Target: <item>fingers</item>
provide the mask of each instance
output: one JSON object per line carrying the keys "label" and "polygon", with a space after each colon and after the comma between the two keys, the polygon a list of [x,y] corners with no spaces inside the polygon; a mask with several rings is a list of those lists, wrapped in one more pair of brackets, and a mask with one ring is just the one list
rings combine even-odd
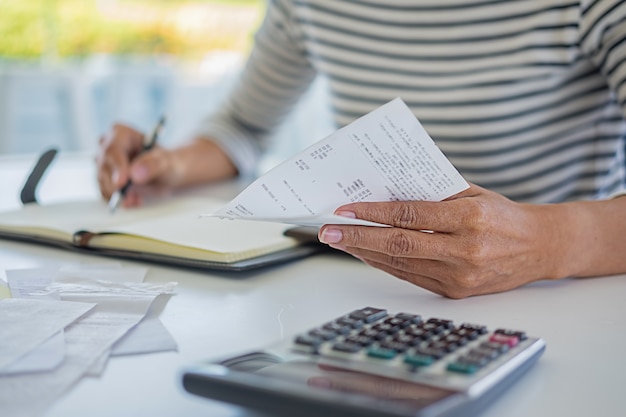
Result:
{"label": "fingers", "polygon": [[398,278],[448,298],[462,298],[471,295],[471,290],[476,282],[472,278],[471,271],[446,262],[424,259],[412,258],[389,255],[383,253],[351,247],[343,249],[368,265],[386,272]]}
{"label": "fingers", "polygon": [[453,254],[449,251],[456,246],[450,236],[442,233],[431,233],[415,230],[411,230],[394,227],[386,228],[380,227],[324,225],[320,230],[319,240],[335,248],[348,251],[354,254],[361,250],[381,253],[401,258],[440,260],[448,260]]}
{"label": "fingers", "polygon": [[473,203],[475,199],[467,198],[477,195],[480,191],[479,187],[474,186],[448,200],[440,202],[415,201],[403,202],[380,202],[354,203],[337,208],[336,213],[341,216],[368,220],[393,226],[399,228],[415,230],[427,230],[448,233],[456,232],[467,226],[468,219],[476,218],[481,208]]}
{"label": "fingers", "polygon": [[143,134],[129,127],[122,125],[115,125],[112,129],[110,133],[100,139],[100,148],[97,159],[98,174],[97,176],[102,196],[106,198],[110,197],[112,193],[119,189],[127,182],[130,177],[130,162],[134,156],[138,154],[141,150],[143,145]]}
{"label": "fingers", "polygon": [[168,174],[171,170],[171,163],[166,150],[157,146],[149,152],[137,156],[132,162],[130,168],[130,179],[134,185],[145,185],[158,180],[166,181]]}
{"label": "fingers", "polygon": [[[517,204],[498,194],[473,186],[468,190],[448,200],[439,203],[419,202],[364,203],[343,206],[338,210],[350,210],[353,217],[389,224],[393,227],[382,228],[348,225],[325,225],[320,230],[319,237],[320,241],[351,254],[369,265],[434,292],[452,298],[461,298],[473,295],[505,291],[548,275],[538,266],[543,257],[541,245],[537,245],[537,225],[529,206]],[[532,268],[538,269],[534,274]]]}
{"label": "fingers", "polygon": [[400,269],[387,259],[381,262],[370,259],[361,259],[368,265],[388,273],[398,278],[445,297],[455,299],[460,299],[483,292],[466,280],[458,280],[450,274],[450,271],[444,263],[436,262],[422,261],[414,265],[415,267],[422,266],[424,269],[418,268],[419,273],[414,272],[405,268]]}

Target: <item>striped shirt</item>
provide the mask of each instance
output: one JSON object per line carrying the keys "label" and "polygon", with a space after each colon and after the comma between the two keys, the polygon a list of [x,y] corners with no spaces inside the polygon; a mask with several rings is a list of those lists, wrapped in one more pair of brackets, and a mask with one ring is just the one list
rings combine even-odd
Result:
{"label": "striped shirt", "polygon": [[339,128],[398,96],[404,100],[447,157],[467,180],[519,201],[543,203],[585,199],[601,199],[626,190],[626,2],[622,0],[384,0],[270,0],[264,22],[257,33],[255,45],[239,83],[220,112],[204,121],[200,133],[216,138],[243,173],[252,172],[268,136],[282,122],[318,73],[328,78],[334,120]]}

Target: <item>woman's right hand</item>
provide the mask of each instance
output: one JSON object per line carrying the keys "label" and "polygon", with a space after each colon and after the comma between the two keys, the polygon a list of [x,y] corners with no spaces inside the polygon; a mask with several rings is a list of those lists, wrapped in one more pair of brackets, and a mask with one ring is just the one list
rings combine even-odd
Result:
{"label": "woman's right hand", "polygon": [[143,196],[167,192],[180,187],[228,178],[236,175],[237,171],[227,155],[213,142],[204,138],[199,138],[185,146],[171,150],[157,145],[147,152],[143,152],[144,134],[126,125],[115,124],[109,133],[101,138],[97,161],[98,181],[102,197],[108,200],[114,192],[120,189],[130,180],[132,185],[126,194],[123,203],[124,207],[140,206]]}

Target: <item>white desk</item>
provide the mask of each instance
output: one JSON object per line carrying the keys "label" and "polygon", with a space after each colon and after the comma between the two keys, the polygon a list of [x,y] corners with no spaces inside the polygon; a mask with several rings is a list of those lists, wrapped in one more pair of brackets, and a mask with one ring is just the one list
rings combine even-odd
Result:
{"label": "white desk", "polygon": [[[546,340],[547,350],[535,366],[482,415],[486,417],[626,416],[626,330],[626,276],[536,283],[507,293],[456,300],[445,299],[366,266],[348,257],[328,254],[242,275],[184,270],[151,265],[147,280],[154,282],[178,281],[177,295],[172,298],[160,317],[179,345],[179,352],[113,358],[101,379],[84,379],[50,409],[45,417],[154,416],[246,416],[241,409],[187,395],[180,387],[179,370],[194,361],[262,347],[362,306],[386,307],[390,310],[420,313],[426,316],[481,323],[493,328],[497,326],[518,328]],[[55,163],[39,195],[42,202],[74,197],[97,195],[92,158],[62,157]],[[60,250],[0,240],[0,274],[9,269],[87,261],[84,256]],[[0,209],[17,207],[19,190],[34,159],[0,157]],[[233,193],[232,187],[218,187],[217,193]]]}

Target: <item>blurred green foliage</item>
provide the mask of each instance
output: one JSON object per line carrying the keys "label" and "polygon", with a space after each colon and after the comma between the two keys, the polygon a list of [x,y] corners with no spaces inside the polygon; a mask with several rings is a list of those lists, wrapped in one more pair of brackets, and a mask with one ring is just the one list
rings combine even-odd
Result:
{"label": "blurred green foliage", "polygon": [[[97,53],[150,55],[155,54],[169,54],[191,59],[198,58],[213,50],[244,50],[250,47],[253,32],[259,22],[265,2],[260,0],[45,0],[0,0],[0,59],[37,59],[42,57],[63,58],[78,58]],[[189,26],[183,18],[175,18],[181,10],[187,8],[187,16],[193,18],[195,10],[205,10],[209,7],[215,7],[215,13],[224,13],[224,18],[213,19],[205,25],[198,24],[197,19]],[[227,22],[233,16],[237,19],[235,24]]]}

